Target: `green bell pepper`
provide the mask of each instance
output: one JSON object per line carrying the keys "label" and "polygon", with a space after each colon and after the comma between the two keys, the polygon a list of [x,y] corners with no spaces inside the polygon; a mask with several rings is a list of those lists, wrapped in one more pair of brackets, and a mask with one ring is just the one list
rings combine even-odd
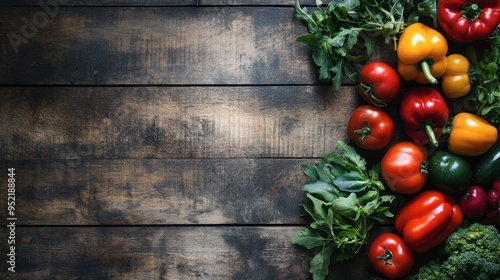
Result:
{"label": "green bell pepper", "polygon": [[489,189],[495,180],[500,177],[500,142],[496,142],[498,143],[491,148],[485,153],[481,156],[479,160],[476,164],[473,169],[473,175],[474,183],[486,189]]}
{"label": "green bell pepper", "polygon": [[428,167],[428,179],[431,184],[438,189],[446,193],[453,195],[459,195],[465,192],[472,182],[472,168],[466,160],[459,156],[446,151],[437,151],[430,157]]}

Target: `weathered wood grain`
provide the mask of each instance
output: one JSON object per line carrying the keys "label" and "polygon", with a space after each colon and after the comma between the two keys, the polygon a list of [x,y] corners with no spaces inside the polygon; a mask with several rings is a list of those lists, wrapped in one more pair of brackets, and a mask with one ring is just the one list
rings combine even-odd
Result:
{"label": "weathered wood grain", "polygon": [[[293,5],[294,0],[93,0],[89,1],[79,0],[44,0],[40,5],[40,0],[5,0],[0,2],[0,6],[38,6],[42,5],[51,6],[125,6],[197,6],[220,5],[243,5],[256,6],[258,5],[289,6]],[[300,0],[301,5],[315,5],[315,0]]]}
{"label": "weathered wood grain", "polygon": [[[293,7],[195,7],[165,7],[135,8],[91,7],[87,8],[61,7],[53,18],[39,8],[0,9],[0,45],[1,53],[0,84],[7,84],[161,84],[294,84],[317,83],[316,77],[309,74],[318,70],[311,64],[309,52],[306,47],[296,42],[296,37],[305,32],[305,26],[295,19]],[[13,37],[14,44],[8,39]]]}
{"label": "weathered wood grain", "polygon": [[[300,217],[300,206],[305,196],[299,188],[308,181],[299,165],[306,163],[315,163],[312,159],[179,159],[154,160],[150,159],[138,160],[85,160],[69,158],[65,160],[44,161],[10,162],[0,165],[0,170],[6,170],[0,174],[0,193],[7,194],[7,168],[15,168],[16,180],[16,212],[20,225],[115,225],[190,224],[305,224],[306,220]],[[1,202],[0,217],[7,217],[6,199]]]}
{"label": "weathered wood grain", "polygon": [[[134,84],[138,85],[151,84],[201,85],[210,84],[305,84],[318,83],[317,67],[313,64],[310,52],[306,46],[296,41],[297,37],[307,32],[304,24],[295,19],[293,7],[206,6],[197,8],[185,7],[60,7],[52,14],[36,7],[7,8],[0,10],[0,64],[0,84],[86,84],[103,85]],[[382,52],[373,58],[391,62],[395,61],[395,52]]]}
{"label": "weathered wood grain", "polygon": [[[329,86],[197,87],[0,87],[0,118],[6,122],[0,133],[0,159],[13,160],[83,158],[217,158],[240,157],[320,157],[323,153],[333,151],[336,141],[341,139],[347,142],[346,125],[351,113],[361,102],[354,87],[343,87],[339,93],[333,94]],[[397,106],[387,109],[398,125]],[[402,139],[404,133],[396,129],[394,141]]]}
{"label": "weathered wood grain", "polygon": [[[9,279],[239,279],[311,279],[309,272],[309,262],[314,253],[289,241],[300,227],[18,227],[16,247],[16,274],[7,274]],[[371,276],[376,276],[367,261],[367,245],[360,250],[353,260],[331,267],[329,279],[367,279]],[[382,232],[393,231],[389,228],[377,227],[372,230],[371,240]],[[6,271],[6,262],[1,262],[0,267],[2,272]],[[3,235],[6,231],[5,227],[0,230]],[[2,249],[7,244],[1,243]]]}

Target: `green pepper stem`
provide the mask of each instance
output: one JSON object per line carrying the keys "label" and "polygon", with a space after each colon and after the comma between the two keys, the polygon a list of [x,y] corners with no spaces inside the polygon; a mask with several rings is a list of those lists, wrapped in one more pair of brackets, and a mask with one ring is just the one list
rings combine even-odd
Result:
{"label": "green pepper stem", "polygon": [[450,134],[453,129],[453,125],[452,122],[448,121],[447,121],[444,126],[443,126],[441,130],[442,134]]}
{"label": "green pepper stem", "polygon": [[461,12],[461,14],[462,16],[470,21],[473,21],[478,18],[481,13],[482,13],[482,9],[475,3],[467,3],[462,7]]}
{"label": "green pepper stem", "polygon": [[425,131],[429,138],[432,144],[436,147],[440,146],[439,145],[439,144],[434,133],[433,128],[431,125],[427,124],[424,127]]}
{"label": "green pepper stem", "polygon": [[424,60],[425,61],[420,62],[420,66],[423,73],[426,78],[432,85],[436,85],[438,82],[436,78],[432,75],[430,66],[428,62]]}

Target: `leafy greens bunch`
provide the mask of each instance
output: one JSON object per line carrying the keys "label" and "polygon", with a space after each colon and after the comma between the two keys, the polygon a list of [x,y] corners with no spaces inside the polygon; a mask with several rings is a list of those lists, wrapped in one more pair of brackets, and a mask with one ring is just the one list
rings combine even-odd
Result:
{"label": "leafy greens bunch", "polygon": [[319,68],[319,80],[332,82],[334,91],[337,92],[340,88],[343,76],[347,76],[350,80],[355,81],[357,76],[356,66],[365,63],[373,54],[378,39],[382,37],[386,44],[393,44],[396,51],[397,39],[407,25],[418,21],[420,16],[427,16],[435,19],[436,4],[434,0],[424,0],[417,4],[412,0],[333,0],[322,10],[322,0],[316,0],[317,8],[310,13],[295,0],[295,15],[297,19],[306,23],[308,33],[297,38],[298,41],[304,44],[312,50],[312,56],[315,63]]}
{"label": "leafy greens bunch", "polygon": [[471,47],[467,49],[467,56],[472,65],[469,73],[472,81],[472,93],[477,105],[476,111],[475,113],[494,125],[500,125],[500,27],[497,28],[487,41],[489,42],[488,46],[492,49],[487,49],[483,52],[483,56],[478,58],[475,50]]}
{"label": "leafy greens bunch", "polygon": [[393,217],[390,208],[396,197],[391,194],[384,194],[385,187],[379,179],[379,173],[375,167],[368,171],[366,161],[350,146],[339,140],[337,144],[338,153],[323,154],[322,161],[312,165],[303,165],[302,169],[311,182],[301,188],[306,194],[302,215],[309,216],[311,220],[310,227],[297,232],[291,242],[308,248],[319,250],[310,263],[310,271],[315,279],[323,279],[328,275],[330,263],[337,263],[352,258],[367,241],[369,231],[376,222],[383,223],[387,222],[389,218]]}

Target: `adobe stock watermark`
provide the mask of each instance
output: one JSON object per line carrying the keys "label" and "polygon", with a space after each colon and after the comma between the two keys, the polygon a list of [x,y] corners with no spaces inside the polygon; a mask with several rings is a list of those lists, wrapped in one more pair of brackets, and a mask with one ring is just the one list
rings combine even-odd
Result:
{"label": "adobe stock watermark", "polygon": [[67,4],[68,0],[39,0],[37,4],[38,4],[41,9],[33,14],[31,17],[25,17],[25,16],[20,19],[21,23],[21,27],[19,32],[10,31],[7,35],[10,43],[15,53],[17,54],[21,45],[28,43],[30,39],[34,38],[38,33],[39,29],[43,28],[52,20],[56,17],[60,9],[60,5]]}

